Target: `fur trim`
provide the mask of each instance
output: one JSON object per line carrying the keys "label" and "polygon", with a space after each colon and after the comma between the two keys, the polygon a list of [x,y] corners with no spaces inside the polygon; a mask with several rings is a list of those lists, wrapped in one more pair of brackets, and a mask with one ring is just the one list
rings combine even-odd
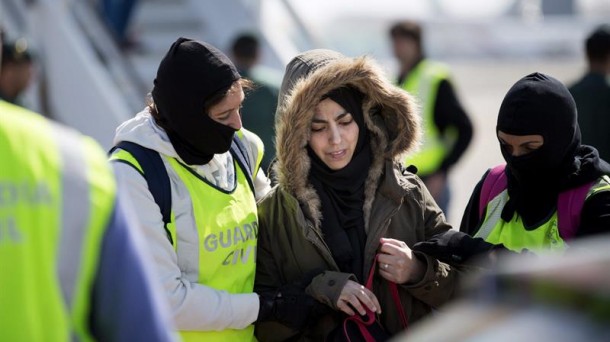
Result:
{"label": "fur trim", "polygon": [[283,188],[297,198],[308,216],[312,218],[317,228],[321,217],[319,196],[308,182],[310,161],[305,148],[310,135],[310,127],[315,108],[322,96],[334,89],[344,86],[353,86],[365,94],[363,105],[365,123],[371,134],[371,144],[373,155],[373,160],[366,183],[364,212],[367,223],[378,180],[383,173],[384,163],[389,160],[393,161],[412,151],[419,144],[420,134],[420,116],[414,98],[405,91],[389,82],[379,66],[371,59],[367,57],[353,58],[341,58],[331,62],[315,71],[308,77],[297,82],[277,113],[276,122],[276,142],[278,162],[274,169]]}

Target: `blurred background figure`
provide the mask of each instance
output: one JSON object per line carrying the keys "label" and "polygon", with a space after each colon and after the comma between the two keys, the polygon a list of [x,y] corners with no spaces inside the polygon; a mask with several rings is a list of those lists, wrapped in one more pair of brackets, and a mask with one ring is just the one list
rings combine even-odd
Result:
{"label": "blurred background figure", "polygon": [[422,27],[414,21],[404,21],[395,24],[391,27],[390,32],[394,54],[399,63],[399,71],[397,83],[400,87],[417,97],[421,108],[422,123],[424,135],[421,150],[414,154],[409,155],[404,162],[405,166],[414,165],[418,168],[417,173],[422,179],[430,192],[443,211],[447,214],[450,197],[450,191],[447,176],[450,169],[461,157],[470,143],[472,136],[472,125],[455,92],[450,79],[450,73],[448,66],[432,61],[425,56],[422,41]]}
{"label": "blurred background figure", "polygon": [[605,24],[597,27],[586,39],[585,47],[588,65],[588,71],[581,79],[569,88],[576,102],[578,110],[578,119],[582,134],[583,143],[594,146],[598,151],[602,159],[610,161],[610,135],[608,131],[610,127],[610,24]]}
{"label": "blurred background figure", "polygon": [[138,2],[137,0],[98,0],[101,13],[104,21],[110,30],[119,47],[124,50],[130,50],[139,47],[139,43],[130,33],[129,29],[134,10]]}
{"label": "blurred background figure", "polygon": [[236,37],[232,44],[231,49],[233,61],[238,70],[242,76],[254,82],[254,88],[247,93],[241,108],[242,122],[245,127],[258,135],[264,143],[265,151],[261,166],[267,174],[268,168],[271,162],[275,158],[274,133],[274,120],[278,97],[279,88],[276,75],[269,71],[259,65],[261,53],[259,39],[255,34],[243,33]]}
{"label": "blurred background figure", "polygon": [[7,40],[3,42],[1,63],[0,70],[0,98],[8,102],[19,105],[23,105],[21,100],[21,96],[28,87],[33,79],[34,73],[33,54],[28,42],[25,38],[19,38],[15,40]]}

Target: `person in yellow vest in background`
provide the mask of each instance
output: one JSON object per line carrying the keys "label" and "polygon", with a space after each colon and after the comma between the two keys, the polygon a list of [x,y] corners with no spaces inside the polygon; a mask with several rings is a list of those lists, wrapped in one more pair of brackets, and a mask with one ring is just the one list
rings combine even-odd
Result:
{"label": "person in yellow vest in background", "polygon": [[117,184],[104,152],[92,139],[53,122],[36,113],[0,100],[0,271],[0,341],[173,341],[172,332],[166,305],[159,288],[152,280],[151,271],[143,262],[147,257],[140,251],[144,246],[136,226],[129,218],[129,209],[117,194]]}
{"label": "person in yellow vest in background", "polygon": [[[158,67],[150,104],[133,118],[118,126],[114,140],[116,148],[111,156],[116,172],[129,181],[128,191],[135,204],[137,215],[144,225],[146,238],[153,252],[158,276],[170,301],[175,323],[185,341],[254,341],[254,322],[266,318],[275,311],[273,298],[259,296],[253,292],[258,231],[256,199],[262,197],[270,190],[269,181],[260,166],[263,155],[263,144],[258,136],[242,128],[240,109],[248,82],[240,76],[232,62],[220,51],[208,43],[179,37],[172,45]],[[164,191],[156,190],[163,183]],[[149,160],[156,160],[156,167]]]}
{"label": "person in yellow vest in background", "polygon": [[472,138],[472,125],[456,94],[450,79],[450,73],[447,66],[426,58],[424,52],[421,26],[417,23],[412,21],[403,21],[393,25],[390,30],[393,52],[399,63],[399,74],[397,82],[399,86],[416,97],[421,108],[423,131],[424,135],[421,148],[418,152],[408,155],[404,162],[405,166],[415,165],[418,173],[434,198],[446,215],[449,206],[450,192],[447,179],[450,168],[457,163],[467,148]]}
{"label": "person in yellow vest in background", "polygon": [[532,73],[522,78],[511,87],[501,104],[497,120],[496,132],[501,152],[507,164],[488,170],[474,190],[464,214],[460,230],[516,252],[526,250],[536,253],[552,250],[563,251],[572,239],[599,234],[609,234],[610,228],[610,165],[600,157],[594,147],[582,144],[575,101],[564,84],[552,77],[541,73]]}

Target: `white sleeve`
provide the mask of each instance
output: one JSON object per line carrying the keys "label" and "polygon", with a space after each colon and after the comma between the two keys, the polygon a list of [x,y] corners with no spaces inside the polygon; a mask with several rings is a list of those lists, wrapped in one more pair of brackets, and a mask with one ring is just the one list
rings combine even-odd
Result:
{"label": "white sleeve", "polygon": [[119,186],[124,187],[124,193],[130,197],[138,219],[143,229],[143,234],[154,260],[154,268],[169,301],[173,314],[176,328],[180,330],[201,331],[232,329],[242,329],[253,323],[257,319],[259,308],[259,301],[257,293],[232,294],[197,283],[193,283],[182,277],[182,273],[178,265],[177,256],[172,245],[169,240],[165,231],[160,210],[148,188],[146,181],[139,172],[129,165],[123,163],[113,162],[113,166],[119,182]]}
{"label": "white sleeve", "polygon": [[269,179],[266,175],[264,171],[265,170],[260,169],[253,180],[255,189],[255,197],[257,201],[259,200],[267,194],[271,189],[271,183]]}
{"label": "white sleeve", "polygon": [[[271,189],[271,184],[270,180],[267,176],[262,168],[259,168],[253,176],[253,180],[255,191],[255,196],[256,200],[258,200],[265,196]],[[254,133],[244,128],[242,128],[244,139],[247,143],[247,147],[251,158],[251,162],[254,166],[258,157],[259,150],[259,146],[261,146],[264,154],[264,146],[262,140]]]}

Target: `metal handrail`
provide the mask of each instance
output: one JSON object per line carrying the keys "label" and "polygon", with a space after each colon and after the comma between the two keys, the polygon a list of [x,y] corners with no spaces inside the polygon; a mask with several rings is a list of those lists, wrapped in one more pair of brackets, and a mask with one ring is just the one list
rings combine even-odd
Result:
{"label": "metal handrail", "polygon": [[21,33],[26,31],[27,27],[27,19],[24,14],[26,9],[26,5],[23,1],[11,0],[2,0],[0,3],[0,7],[3,13],[0,13],[1,24],[5,25],[9,25],[11,29],[19,31]]}
{"label": "metal handrail", "polygon": [[316,36],[297,12],[292,4],[289,0],[281,0],[280,3],[282,3],[296,25],[301,33],[303,34],[306,39],[308,43],[310,48],[321,46],[322,42],[320,38]]}

